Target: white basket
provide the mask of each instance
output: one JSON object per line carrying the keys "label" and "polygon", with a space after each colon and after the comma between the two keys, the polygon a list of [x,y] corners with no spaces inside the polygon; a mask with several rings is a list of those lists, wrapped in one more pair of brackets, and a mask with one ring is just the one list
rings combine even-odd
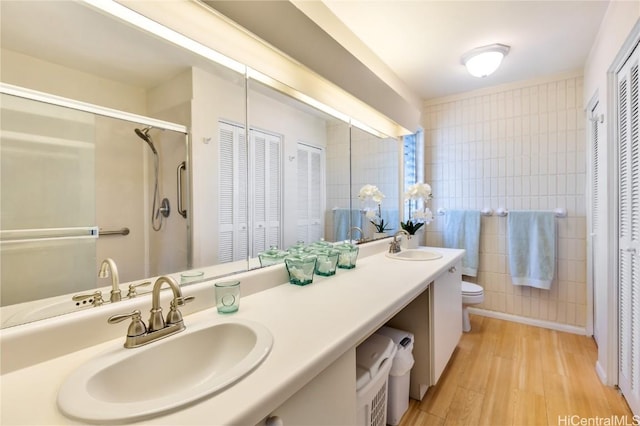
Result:
{"label": "white basket", "polygon": [[385,360],[374,379],[357,392],[357,405],[358,409],[357,420],[357,424],[361,426],[385,426],[387,418],[387,405],[388,379],[389,373],[392,363],[392,359]]}

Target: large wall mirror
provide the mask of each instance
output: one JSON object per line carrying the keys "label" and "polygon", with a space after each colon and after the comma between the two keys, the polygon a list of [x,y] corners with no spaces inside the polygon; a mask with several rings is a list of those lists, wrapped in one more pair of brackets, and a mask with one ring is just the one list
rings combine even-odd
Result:
{"label": "large wall mirror", "polygon": [[308,244],[322,239],[333,242],[347,237],[338,233],[333,225],[333,208],[350,209],[348,191],[343,191],[341,201],[337,183],[342,182],[348,185],[349,173],[349,124],[296,99],[296,93],[281,86],[277,90],[251,78],[248,87],[249,123],[249,156],[251,163],[249,171],[251,210],[249,215],[252,225],[249,255],[252,260],[269,247],[287,248],[301,241]]}
{"label": "large wall mirror", "polygon": [[[0,225],[2,232],[2,294],[0,314],[3,327],[87,308],[91,303],[71,303],[71,295],[109,288],[110,278],[97,278],[102,259],[115,259],[122,282],[140,283],[153,276],[193,270],[204,271],[203,280],[258,267],[257,254],[273,245],[283,249],[299,241],[339,241],[351,237],[354,225],[364,229],[366,239],[372,238],[356,197],[361,183],[377,184],[385,193],[383,208],[391,220],[397,207],[398,141],[382,139],[307,104],[284,86],[264,83],[195,55],[77,2],[1,2],[1,82],[143,117],[139,122],[72,110],[5,95],[2,100],[2,214]],[[102,235],[84,240],[65,255],[75,273],[66,276],[48,253],[56,250],[46,238],[28,245],[36,255],[18,260],[14,253],[25,251],[12,229],[51,229],[47,223],[62,218],[54,227],[102,227]],[[158,231],[157,212],[167,197],[171,212]],[[43,224],[12,223],[13,219],[31,220],[32,215],[44,220]],[[157,156],[159,193],[154,205]],[[149,125],[154,119],[168,124],[172,129]],[[41,276],[55,277],[43,286]],[[60,182],[45,182],[53,174]],[[172,127],[184,126],[188,134]],[[180,203],[186,217],[178,213]],[[118,233],[127,227],[128,235]]]}
{"label": "large wall mirror", "polygon": [[[361,232],[362,238],[369,240],[394,235],[400,228],[400,213],[401,197],[400,184],[401,144],[397,139],[365,131],[353,125],[350,130],[350,158],[351,186],[350,191],[353,210],[352,226],[357,226]],[[361,189],[366,185],[375,185],[384,197],[381,203],[377,205],[369,200],[363,200],[359,197]],[[380,225],[382,219],[384,230],[376,228],[375,224]],[[367,217],[365,210],[369,210],[374,217]]]}
{"label": "large wall mirror", "polygon": [[2,307],[70,293],[88,292],[99,284],[97,269],[102,259],[111,258],[117,265],[118,280],[127,282],[188,269],[191,258],[185,207],[189,186],[182,182],[184,171],[175,169],[185,164],[187,152],[187,134],[159,121],[148,125],[24,97],[32,94],[19,91],[14,94],[2,93],[0,100],[1,133],[0,138],[0,202],[2,216],[1,243],[1,293]]}

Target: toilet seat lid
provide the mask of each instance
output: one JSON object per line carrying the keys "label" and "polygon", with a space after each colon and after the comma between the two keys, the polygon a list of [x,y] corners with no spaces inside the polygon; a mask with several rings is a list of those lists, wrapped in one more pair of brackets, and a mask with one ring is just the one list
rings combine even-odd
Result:
{"label": "toilet seat lid", "polygon": [[466,281],[462,281],[462,293],[465,294],[474,295],[479,294],[483,294],[483,288],[480,286],[476,284],[467,282]]}

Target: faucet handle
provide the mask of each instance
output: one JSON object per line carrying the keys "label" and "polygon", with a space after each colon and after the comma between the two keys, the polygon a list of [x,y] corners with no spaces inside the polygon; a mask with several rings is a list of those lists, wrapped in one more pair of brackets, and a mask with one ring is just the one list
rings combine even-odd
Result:
{"label": "faucet handle", "polygon": [[89,300],[89,301],[94,307],[102,305],[104,302],[101,291],[98,290],[93,293],[85,294],[80,294],[72,296],[72,300],[75,301],[82,301],[84,300],[93,298],[93,300]]}
{"label": "faucet handle", "polygon": [[125,314],[120,314],[114,315],[108,318],[108,323],[113,324],[121,322],[129,318],[132,320],[129,326],[127,334],[128,337],[133,337],[143,335],[147,333],[147,329],[144,323],[141,318],[141,312],[138,310],[134,310],[133,312]]}
{"label": "faucet handle", "polygon": [[136,284],[130,284],[129,287],[128,292],[126,297],[129,298],[133,298],[137,296],[137,290],[136,292],[137,287],[146,286],[150,285],[152,281],[147,281]]}
{"label": "faucet handle", "polygon": [[170,310],[167,315],[166,322],[167,325],[177,323],[182,321],[182,316],[181,312],[176,308],[179,306],[183,306],[188,303],[194,300],[196,298],[193,296],[189,296],[187,297],[180,297],[173,299],[170,303]]}
{"label": "faucet handle", "polygon": [[183,306],[188,303],[192,302],[195,298],[195,296],[189,296],[185,297],[180,297],[173,300],[172,300],[171,304],[175,304],[177,306]]}

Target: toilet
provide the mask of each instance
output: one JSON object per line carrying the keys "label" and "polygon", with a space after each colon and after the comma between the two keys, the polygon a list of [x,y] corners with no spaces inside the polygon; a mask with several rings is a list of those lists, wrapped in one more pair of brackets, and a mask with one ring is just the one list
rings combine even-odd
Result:
{"label": "toilet", "polygon": [[462,301],[463,307],[462,311],[463,331],[468,333],[471,329],[471,328],[468,310],[468,305],[474,305],[482,303],[484,299],[484,295],[483,288],[479,285],[470,282],[462,281]]}

